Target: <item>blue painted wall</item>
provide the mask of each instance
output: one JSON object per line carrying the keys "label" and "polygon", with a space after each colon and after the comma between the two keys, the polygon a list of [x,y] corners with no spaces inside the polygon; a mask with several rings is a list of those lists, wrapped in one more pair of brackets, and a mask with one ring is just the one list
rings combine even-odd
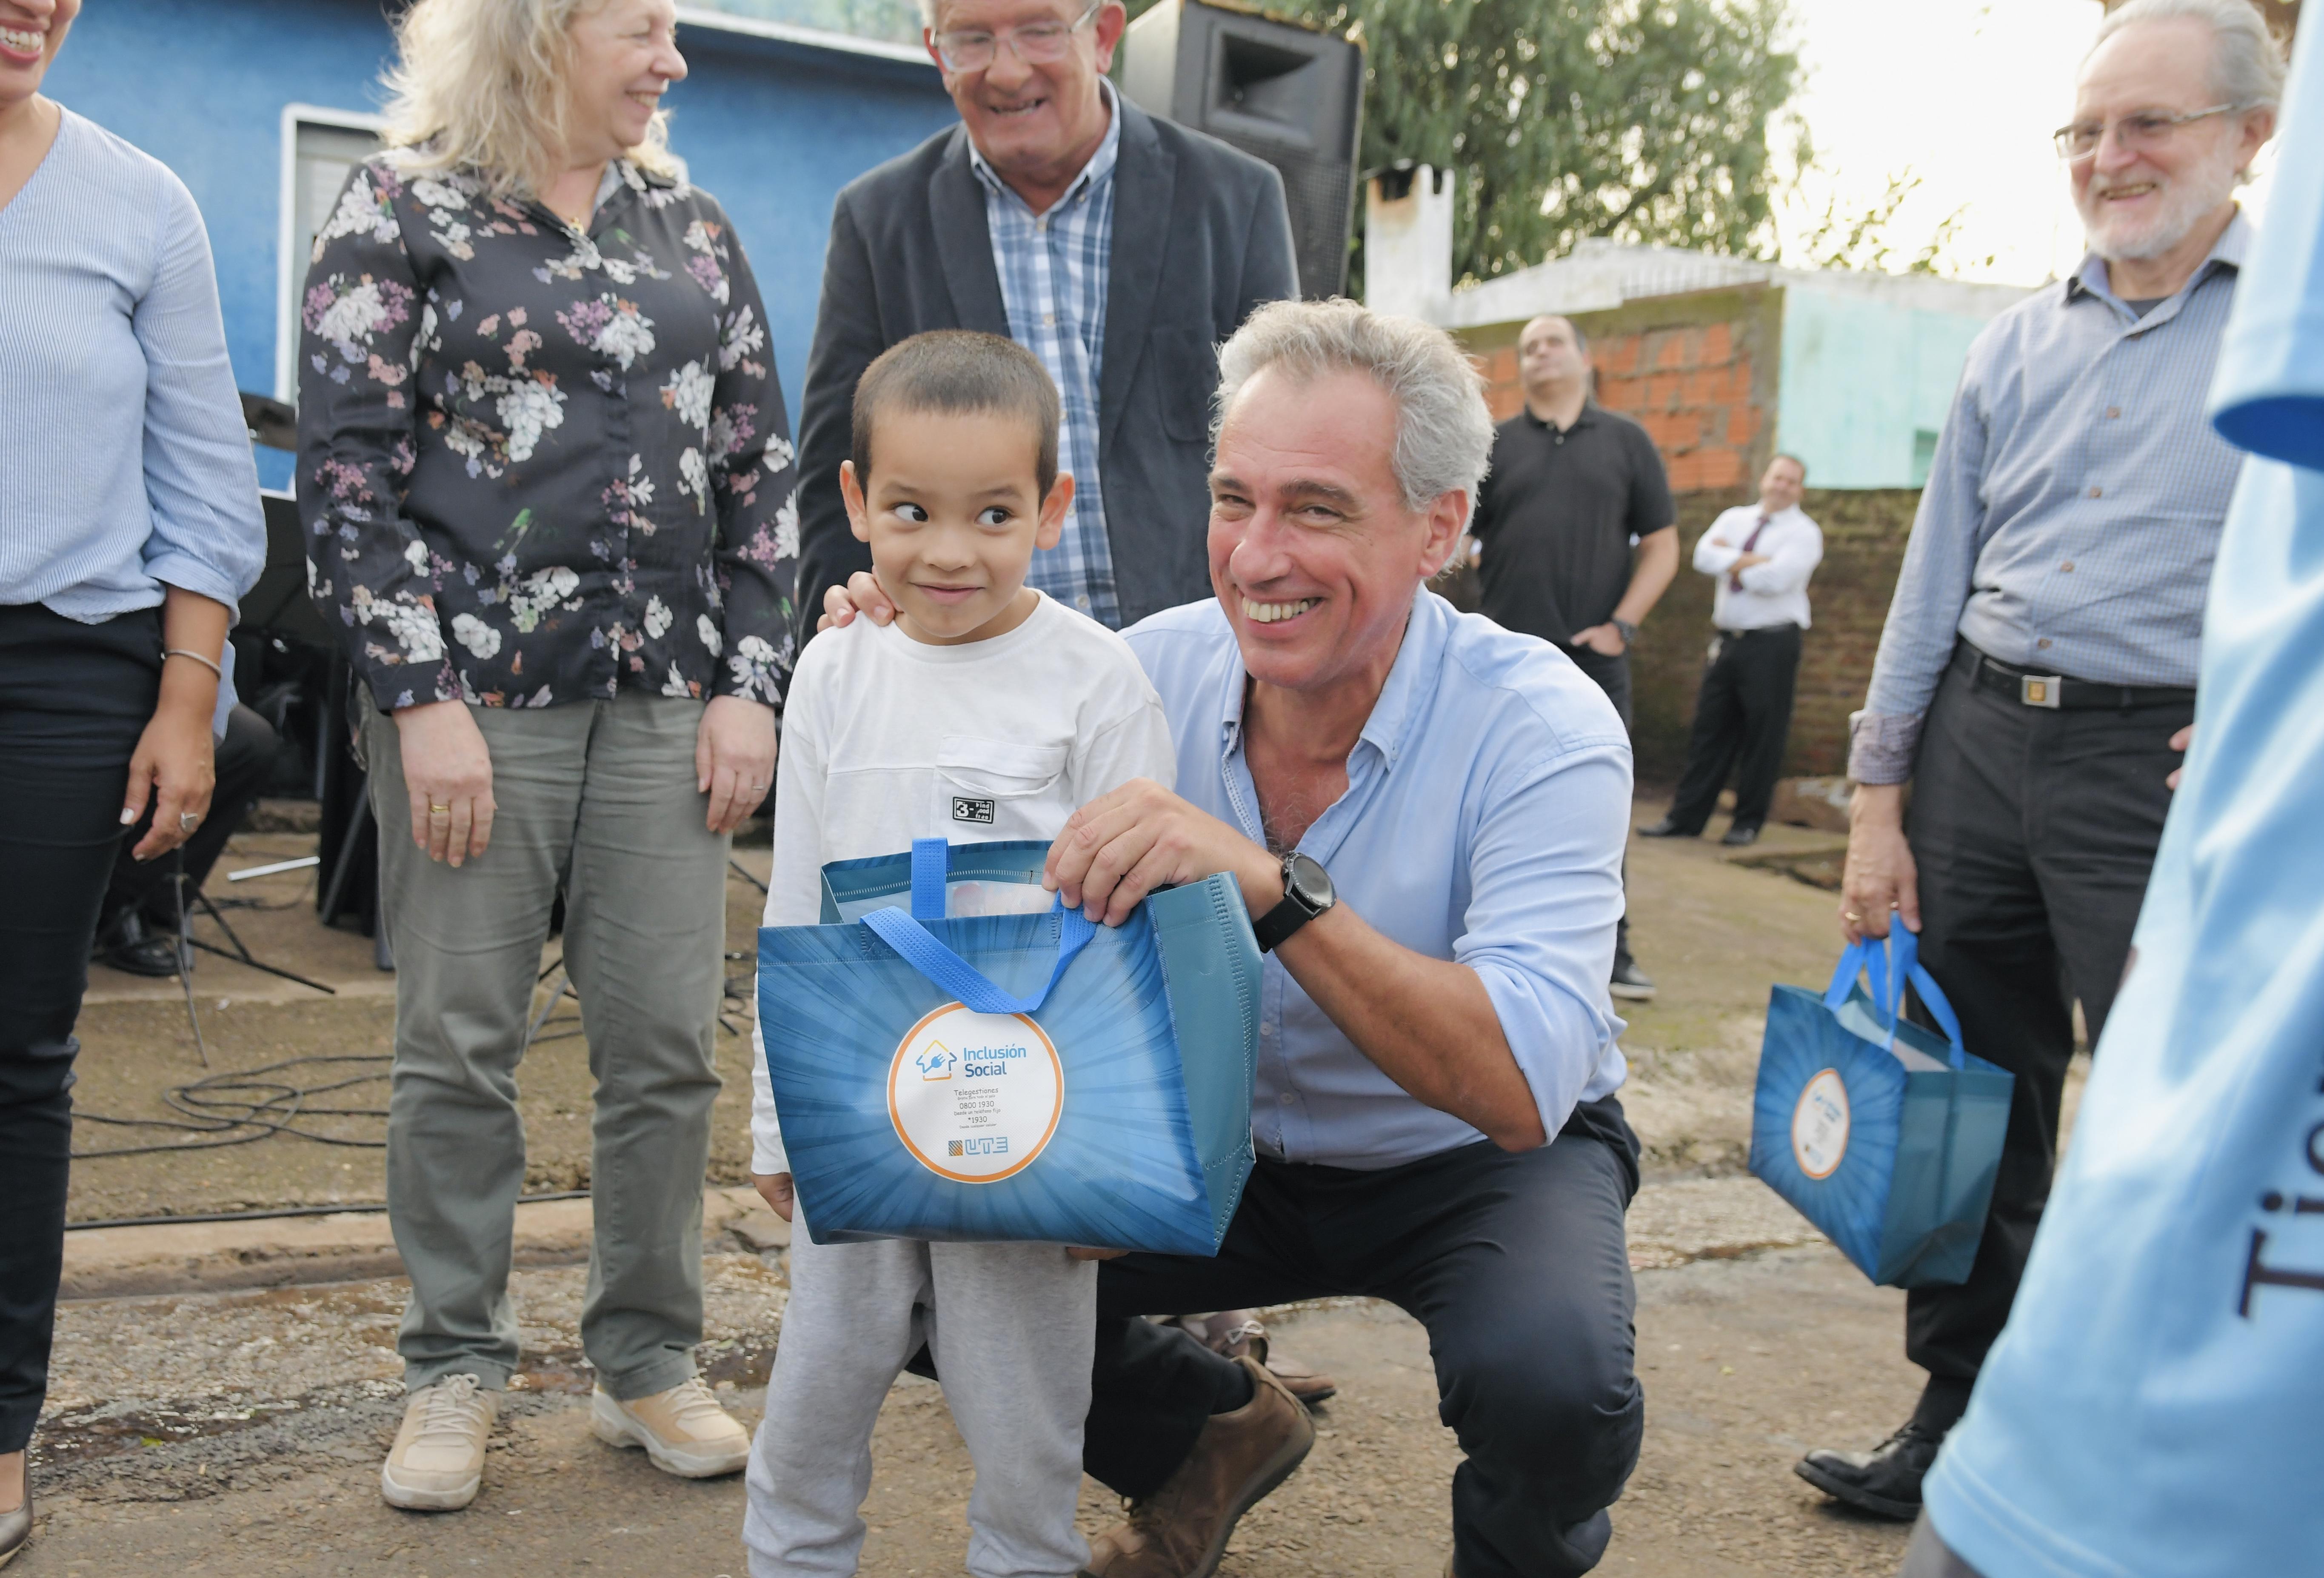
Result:
{"label": "blue painted wall", "polygon": [[[101,0],[84,10],[46,84],[52,97],[162,160],[184,180],[204,213],[217,263],[230,352],[241,388],[271,393],[275,383],[281,109],[291,102],[355,112],[376,112],[392,42],[379,0]],[[731,214],[759,280],[794,431],[834,197],[849,180],[954,122],[933,68],[692,26],[681,33],[691,75],[669,92],[673,146]],[[271,486],[288,485],[288,459],[262,449],[262,480]]]}
{"label": "blue painted wall", "polygon": [[1985,316],[1944,312],[1851,294],[1824,293],[1793,283],[1784,288],[1776,445],[1805,460],[1813,487],[1844,489],[1917,487],[1925,481],[1925,452],[1916,457],[1915,435],[1934,435],[1942,426],[1970,344],[1988,320]]}

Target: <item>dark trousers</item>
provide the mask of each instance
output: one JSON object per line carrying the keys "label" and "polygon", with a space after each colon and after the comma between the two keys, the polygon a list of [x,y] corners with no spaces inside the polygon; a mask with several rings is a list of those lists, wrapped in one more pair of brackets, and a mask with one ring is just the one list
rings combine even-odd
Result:
{"label": "dark trousers", "polygon": [[1585,1573],[1599,1562],[1611,1533],[1608,1511],[1637,1461],[1643,1426],[1643,1393],[1634,1372],[1633,1291],[1623,1217],[1637,1184],[1636,1142],[1611,1098],[1582,1110],[1552,1145],[1514,1155],[1486,1142],[1376,1172],[1259,1161],[1216,1259],[1136,1254],[1103,1264],[1100,1272],[1098,1338],[1084,1451],[1087,1472],[1124,1496],[1148,1495],[1186,1458],[1220,1395],[1231,1395],[1230,1363],[1182,1332],[1135,1318],[1352,1295],[1387,1299],[1426,1326],[1444,1424],[1455,1431],[1466,1458],[1453,1478],[1452,1508],[1457,1568],[1467,1578],[1541,1578]]}
{"label": "dark trousers", "polygon": [[0,1454],[25,1447],[42,1404],[60,1273],[69,1171],[74,1025],[85,987],[89,944],[118,842],[129,759],[157,700],[161,643],[158,609],[86,626],[32,604],[0,607]]}
{"label": "dark trousers", "polygon": [[1958,1012],[1967,1048],[2015,1075],[2003,1155],[1983,1237],[1969,1278],[1959,1286],[1915,1287],[1907,1296],[1906,1356],[1938,1378],[1974,1379],[2006,1321],[2052,1181],[2061,1090],[2074,1044],[2070,1003],[2079,998],[2095,1045],[2117,991],[2171,797],[2163,780],[2183,760],[2167,741],[2192,720],[2192,704],[2075,711],[2037,709],[1975,686],[1959,660],[1943,678],[1923,729],[1906,829],[1917,870],[1923,923],[1919,955]]}
{"label": "dark trousers", "polygon": [[1716,655],[1705,668],[1681,778],[1669,814],[1671,821],[1688,834],[1701,833],[1731,771],[1736,774],[1735,826],[1757,826],[1766,820],[1783,760],[1792,712],[1802,641],[1800,626],[1788,623],[1765,629],[1720,634]]}
{"label": "dark trousers", "polygon": [[1915,1524],[1904,1563],[1895,1578],[1982,1578],[1982,1574],[1960,1557],[1943,1541],[1924,1512]]}
{"label": "dark trousers", "polygon": [[125,841],[117,854],[102,907],[102,915],[108,918],[135,908],[149,923],[174,932],[179,922],[175,878],[181,870],[189,905],[272,775],[281,739],[263,716],[244,705],[231,708],[226,734],[216,744],[214,762],[216,782],[208,816],[174,857],[140,863]]}
{"label": "dark trousers", "polygon": [[[1609,657],[1584,647],[1568,646],[1563,649],[1589,678],[1600,686],[1617,710],[1627,734],[1632,732],[1634,716],[1631,676],[1626,654]],[[1632,962],[1627,909],[1618,921],[1614,968],[1617,975]]]}

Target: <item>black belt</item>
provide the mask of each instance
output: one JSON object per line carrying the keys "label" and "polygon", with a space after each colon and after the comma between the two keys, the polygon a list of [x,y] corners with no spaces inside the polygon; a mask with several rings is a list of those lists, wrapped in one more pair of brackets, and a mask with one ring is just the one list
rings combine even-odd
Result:
{"label": "black belt", "polygon": [[2026,706],[2052,710],[2117,710],[2168,706],[2192,706],[2197,693],[2191,687],[2126,686],[2098,683],[2053,673],[2045,674],[2004,662],[1963,641],[1957,646],[1951,666],[1968,676],[1978,686]]}
{"label": "black belt", "polygon": [[1739,630],[1715,627],[1717,634],[1723,640],[1737,640],[1781,633],[1798,633],[1801,628],[1795,622],[1786,622],[1772,625]]}

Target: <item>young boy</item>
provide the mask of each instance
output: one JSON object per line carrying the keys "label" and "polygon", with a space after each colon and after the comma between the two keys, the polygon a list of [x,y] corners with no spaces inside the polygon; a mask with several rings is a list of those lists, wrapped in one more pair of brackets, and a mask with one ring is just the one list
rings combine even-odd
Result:
{"label": "young boy", "polygon": [[[1120,637],[1024,585],[1033,551],[1058,542],[1074,481],[1057,472],[1058,394],[1038,358],[1006,338],[951,330],[905,339],[869,365],[854,394],[853,457],[840,472],[851,522],[898,614],[890,627],[862,619],[806,647],[788,693],[778,778],[768,926],[816,924],[825,863],[907,851],[914,838],[1053,839],[1076,807],[1136,777],[1173,783],[1175,756],[1157,696]],[[1054,1244],[887,1241],[816,1246],[803,1229],[792,1237],[790,1301],[749,1470],[745,1535],[753,1578],[853,1573],[866,1528],[857,1513],[871,1480],[870,1438],[881,1402],[908,1358],[927,1340],[976,1469],[966,1569],[979,1578],[1071,1577],[1088,1557],[1074,1523],[1092,1361],[1096,1268]],[[792,1189],[761,1047],[754,1067],[754,1184],[782,1215],[791,1216]]]}

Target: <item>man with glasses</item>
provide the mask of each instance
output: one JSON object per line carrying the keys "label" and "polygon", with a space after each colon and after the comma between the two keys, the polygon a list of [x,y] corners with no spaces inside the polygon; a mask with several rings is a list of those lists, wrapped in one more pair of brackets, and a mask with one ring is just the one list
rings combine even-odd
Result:
{"label": "man with glasses", "polygon": [[1218,377],[1213,351],[1258,305],[1299,293],[1282,180],[1269,165],[1129,105],[1104,78],[1127,22],[1120,0],[921,0],[927,45],[961,115],[961,125],[854,180],[838,197],[802,403],[798,639],[811,637],[824,593],[871,562],[848,528],[836,472],[850,448],[853,393],[862,371],[888,346],[926,329],[970,328],[1010,337],[1040,356],[1064,397],[1059,456],[1078,484],[1058,549],[1039,555],[1028,582],[1068,606],[1118,629],[1159,610],[1211,595],[1204,558],[1210,395]]}
{"label": "man with glasses", "polygon": [[1920,955],[1959,1012],[1968,1048],[2015,1075],[2005,1148],[1976,1261],[1964,1284],[1915,1287],[1907,1295],[1906,1355],[1930,1376],[1911,1421],[1872,1453],[1812,1451],[1796,1471],[1827,1493],[1875,1514],[1909,1519],[1920,1510],[1922,1482],[2008,1315],[2052,1181],[2063,1080],[2074,1045],[2073,1000],[2096,1044],[2114,1001],[2171,797],[2167,783],[2190,735],[2206,589],[2239,457],[2203,420],[2204,401],[2251,229],[2234,200],[2235,187],[2273,131],[2282,60],[2249,0],[2131,0],[2105,19],[2079,75],[2073,119],[2056,136],[2091,250],[2076,273],[1997,317],[1971,347],[1916,521],[1851,750],[1851,831],[1840,918],[1847,938],[1887,937],[1892,919],[1920,934]]}

